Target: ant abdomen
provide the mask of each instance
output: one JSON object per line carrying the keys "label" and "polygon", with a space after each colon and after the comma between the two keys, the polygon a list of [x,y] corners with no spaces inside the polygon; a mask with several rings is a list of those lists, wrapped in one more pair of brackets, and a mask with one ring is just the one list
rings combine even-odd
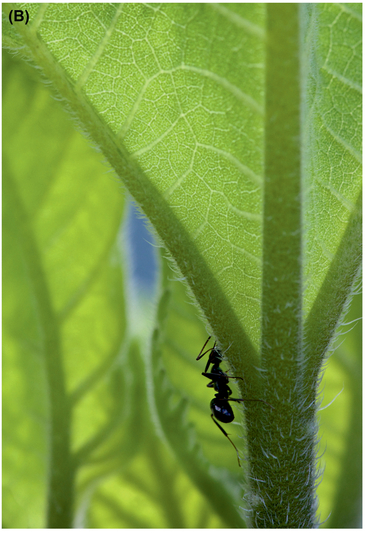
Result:
{"label": "ant abdomen", "polygon": [[223,423],[229,423],[233,421],[235,417],[232,409],[230,405],[226,399],[213,398],[210,403],[211,410],[214,417],[218,420]]}

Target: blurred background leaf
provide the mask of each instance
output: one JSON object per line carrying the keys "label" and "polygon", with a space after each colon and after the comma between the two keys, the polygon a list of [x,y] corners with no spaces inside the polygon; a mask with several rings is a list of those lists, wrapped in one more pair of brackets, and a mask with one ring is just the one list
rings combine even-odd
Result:
{"label": "blurred background leaf", "polygon": [[[115,433],[122,415],[120,404],[122,400],[119,387],[112,386],[126,329],[124,294],[124,267],[116,240],[123,215],[125,201],[115,180],[106,177],[98,156],[74,128],[62,109],[49,95],[44,86],[26,73],[29,69],[5,56],[3,92],[5,136],[3,147],[3,324],[4,385],[3,392],[4,466],[3,475],[4,521],[11,527],[44,527],[46,483],[50,460],[49,439],[60,431],[68,405],[51,405],[57,401],[53,389],[65,390],[57,398],[69,397],[72,404],[72,450],[77,452],[113,422]],[[60,418],[53,419],[51,415],[56,410]],[[101,200],[105,209],[99,209]]]}
{"label": "blurred background leaf", "polygon": [[[194,360],[208,337],[184,284],[173,280],[175,274],[163,272],[170,290],[163,325],[158,315],[160,293],[154,287],[142,295],[136,288],[142,285],[134,269],[146,252],[133,259],[137,236],[132,237],[130,209],[120,184],[102,163],[102,158],[76,130],[60,106],[51,98],[34,70],[5,53],[3,63],[3,526],[11,528],[46,527],[48,485],[50,462],[50,378],[46,363],[45,342],[47,323],[44,316],[44,298],[53,305],[54,316],[48,318],[57,331],[63,375],[57,376],[71,402],[71,457],[76,479],[74,527],[115,528],[173,527],[204,528],[233,527],[217,504],[222,490],[235,484],[233,505],[244,507],[235,451],[211,421],[209,404],[212,394],[201,375],[205,364]],[[318,490],[321,518],[325,527],[360,527],[361,513],[361,326],[357,325],[342,339],[343,343],[329,359],[323,381],[323,405],[332,404],[319,413],[323,478]],[[163,393],[163,382],[168,382],[172,405],[158,415],[168,428],[168,416],[181,406],[186,406],[186,430],[202,451],[202,479],[195,480],[182,460],[180,445],[159,432],[161,421],[152,409],[150,387],[153,378],[150,363],[153,330],[160,331],[158,366],[166,376],[156,394]],[[209,474],[221,479],[222,486],[205,493],[202,488]],[[358,295],[349,311],[348,323],[361,315]],[[233,438],[236,442],[242,436],[232,428]],[[203,474],[207,459],[210,466]]]}

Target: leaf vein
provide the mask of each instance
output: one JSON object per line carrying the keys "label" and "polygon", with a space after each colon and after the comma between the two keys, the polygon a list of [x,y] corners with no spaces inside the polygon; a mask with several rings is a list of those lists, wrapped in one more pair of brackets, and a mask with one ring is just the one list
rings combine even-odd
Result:
{"label": "leaf vein", "polygon": [[87,81],[88,78],[98,61],[105,49],[111,37],[120,15],[124,8],[124,4],[119,4],[114,16],[109,27],[105,29],[104,37],[102,38],[96,51],[84,69],[82,73],[77,81],[75,85],[75,90],[76,92],[80,91]]}
{"label": "leaf vein", "polygon": [[209,78],[227,90],[239,100],[250,108],[255,112],[261,115],[264,115],[263,107],[257,102],[251,96],[244,92],[238,87],[230,82],[226,79],[211,71],[204,69],[196,67],[183,64],[180,68],[184,70],[198,73],[207,78]]}
{"label": "leaf vein", "polygon": [[244,29],[249,34],[263,39],[265,34],[264,30],[259,26],[244,18],[232,11],[226,7],[220,4],[215,4],[211,3],[210,6],[213,10],[224,16],[227,20],[235,25],[240,28]]}
{"label": "leaf vein", "polygon": [[323,128],[325,128],[327,132],[331,135],[336,142],[344,148],[347,152],[351,154],[360,165],[362,161],[362,157],[360,152],[358,151],[339,135],[332,130],[332,128],[325,123],[322,116],[322,122]]}
{"label": "leaf vein", "polygon": [[362,94],[362,89],[361,85],[346,77],[338,73],[331,69],[326,66],[321,67],[329,74],[340,81],[344,84]]}

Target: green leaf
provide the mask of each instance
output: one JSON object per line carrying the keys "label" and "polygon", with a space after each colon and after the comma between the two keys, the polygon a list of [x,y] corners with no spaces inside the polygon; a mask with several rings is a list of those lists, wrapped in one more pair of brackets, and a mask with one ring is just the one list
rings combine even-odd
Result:
{"label": "green leaf", "polygon": [[[115,183],[100,172],[99,158],[73,128],[61,109],[52,102],[44,88],[27,79],[15,68],[4,84],[4,103],[14,126],[7,129],[3,158],[4,223],[3,227],[4,279],[4,373],[14,379],[5,380],[4,399],[4,497],[7,509],[6,520],[14,527],[39,527],[41,517],[45,526],[45,506],[42,498],[45,488],[45,476],[49,477],[48,525],[71,523],[73,506],[74,466],[70,453],[84,447],[95,433],[116,419],[109,403],[114,393],[109,384],[125,328],[123,296],[122,267],[115,241],[122,214],[123,200]],[[103,199],[104,211],[99,209],[99,199]],[[19,119],[14,122],[13,112],[18,113]],[[51,131],[52,143],[47,142]]]}
{"label": "green leaf", "polygon": [[323,436],[320,444],[321,466],[324,470],[324,479],[318,489],[319,498],[322,503],[322,519],[327,520],[323,526],[331,528],[350,527],[358,528],[360,524],[361,512],[361,494],[362,476],[359,466],[362,460],[362,381],[361,377],[362,333],[361,322],[356,318],[361,315],[362,299],[360,295],[355,297],[346,319],[350,324],[343,329],[352,331],[343,338],[339,336],[340,346],[330,358],[321,386],[323,398],[320,414],[320,432]]}
{"label": "green leaf", "polygon": [[[206,280],[195,287],[195,295],[208,315],[214,315],[213,310],[205,309],[212,296],[219,299],[222,316],[230,325],[224,337],[231,338],[233,323],[242,336],[242,317],[245,316],[245,329],[257,350],[259,345],[260,290],[261,235],[262,169],[263,90],[257,91],[263,80],[264,45],[262,40],[264,16],[263,7],[253,5],[245,15],[249,29],[242,44],[242,32],[232,32],[231,24],[220,24],[222,10],[207,5],[165,6],[159,9],[138,4],[111,6],[74,6],[71,12],[60,5],[38,6],[31,3],[29,10],[34,26],[27,27],[23,37],[30,49],[37,48],[37,60],[83,124],[88,124],[88,131],[104,152],[177,260],[179,266],[192,265],[183,275]],[[173,53],[167,52],[166,33],[174,39]],[[235,281],[243,272],[242,289],[236,293]],[[206,68],[209,55],[217,68]],[[227,62],[226,46],[234,51]],[[70,42],[63,39],[66,25]],[[206,46],[206,38],[212,42],[213,50]],[[201,31],[201,20],[209,35]],[[245,68],[249,69],[250,77],[244,76]],[[238,79],[228,79],[231,71]],[[74,44],[80,32],[80,44]],[[242,163],[242,149],[247,156]],[[239,231],[244,220],[245,231]],[[235,74],[237,63],[242,68]],[[215,27],[219,37],[213,38]],[[98,90],[102,78],[103,91]],[[125,97],[131,86],[133,92]]]}
{"label": "green leaf", "polygon": [[[192,292],[234,375],[243,378],[239,383],[241,398],[266,400],[273,408],[258,402],[245,403],[246,507],[251,524],[260,527],[312,527],[317,524],[315,491],[318,478],[316,466],[318,387],[322,369],[357,284],[361,260],[361,5],[357,4],[112,4],[4,4],[4,42],[40,67],[78,122],[101,150],[148,218]],[[125,333],[124,302],[120,273],[125,274],[121,259],[111,257],[121,216],[120,195],[103,181],[91,180],[90,159],[77,147],[75,153],[64,157],[68,135],[57,130],[57,142],[41,164],[38,152],[42,132],[35,134],[39,121],[58,123],[42,106],[42,101],[30,92],[5,109],[17,115],[15,134],[20,120],[32,142],[19,138],[18,145],[24,147],[24,157],[19,158],[13,144],[5,161],[9,245],[21,243],[9,253],[9,295],[6,300],[10,332],[19,314],[19,293],[25,294],[27,315],[13,332],[27,331],[24,342],[44,354],[45,374],[43,385],[49,387],[50,462],[55,452],[68,466],[61,471],[51,469],[49,525],[70,525],[72,492],[75,460],[118,425],[118,401],[97,428],[94,408],[103,410],[108,395],[96,386],[102,375],[110,373]],[[170,415],[185,428],[181,413],[158,407],[161,392],[155,367],[152,371],[155,389],[149,401],[155,401],[164,433],[182,467],[197,486],[204,477],[204,459],[189,458],[201,462],[202,473],[194,479],[181,444],[166,423]],[[150,359],[159,366],[157,357],[165,326],[158,319]],[[10,9],[28,9],[30,24],[8,24]],[[72,442],[77,452],[70,452],[71,410],[90,393],[93,399],[77,410],[80,423],[72,426]],[[11,333],[6,343],[13,363],[19,355],[19,333]],[[50,188],[49,169],[60,168],[66,179]],[[339,511],[332,525],[345,524],[345,511]],[[52,439],[53,423],[59,423],[61,439]],[[127,354],[117,373],[129,368],[130,349]],[[182,372],[183,387],[193,382]],[[345,472],[336,478],[347,487]],[[77,322],[87,316],[88,328]],[[94,297],[95,279],[101,281]],[[208,496],[214,508],[215,492]],[[58,521],[57,504],[63,509]],[[82,364],[74,363],[82,352]],[[354,401],[353,416],[359,420]]]}

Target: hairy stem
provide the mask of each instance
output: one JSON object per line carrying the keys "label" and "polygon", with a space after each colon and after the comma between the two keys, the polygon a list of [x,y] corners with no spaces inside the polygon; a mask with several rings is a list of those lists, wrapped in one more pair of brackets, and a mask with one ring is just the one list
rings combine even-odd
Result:
{"label": "hairy stem", "polygon": [[303,368],[302,355],[302,228],[300,99],[300,74],[299,4],[269,4],[267,8],[267,44],[264,213],[263,290],[261,363],[265,386],[264,398],[275,408],[271,410],[263,404],[248,406],[247,422],[249,465],[249,491],[248,498],[252,512],[252,525],[259,528],[272,527],[313,527],[315,523],[315,412],[303,425],[304,414],[308,408],[301,381]]}

